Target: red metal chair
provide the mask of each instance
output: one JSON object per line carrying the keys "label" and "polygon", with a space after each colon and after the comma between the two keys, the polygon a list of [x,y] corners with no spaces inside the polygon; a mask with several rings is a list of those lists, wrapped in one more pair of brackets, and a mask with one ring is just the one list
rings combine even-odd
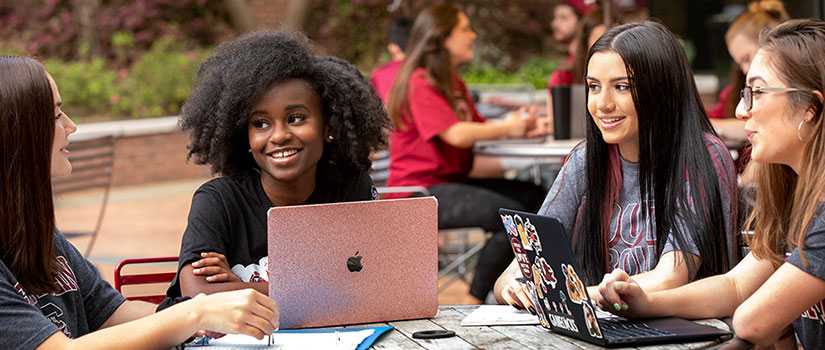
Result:
{"label": "red metal chair", "polygon": [[[175,277],[177,269],[177,264],[175,264],[172,272],[168,272],[170,263],[179,261],[177,256],[172,256],[168,257],[159,257],[145,258],[125,259],[118,264],[115,270],[114,286],[117,291],[122,293],[122,287],[129,285],[137,285],[160,284],[164,283],[168,285]],[[127,300],[140,300],[158,304],[165,298],[165,286],[160,294],[155,293],[147,295],[145,292],[134,296],[127,296]],[[142,265],[140,269],[134,270],[149,270],[149,272],[139,271],[132,273],[124,274],[123,268],[128,265]]]}

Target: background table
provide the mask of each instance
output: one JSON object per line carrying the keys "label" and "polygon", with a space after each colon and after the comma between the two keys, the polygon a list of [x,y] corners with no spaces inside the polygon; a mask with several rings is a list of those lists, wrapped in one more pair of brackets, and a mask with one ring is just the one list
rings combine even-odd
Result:
{"label": "background table", "polygon": [[476,143],[474,150],[476,154],[483,155],[513,157],[546,158],[553,158],[562,159],[569,154],[575,146],[584,141],[584,139],[555,140],[551,135],[543,139],[525,139],[480,141]]}
{"label": "background table", "polygon": [[584,141],[583,139],[555,140],[552,135],[540,139],[533,139],[493,140],[476,142],[474,149],[475,155],[489,156],[503,158],[512,158],[528,160],[528,164],[531,168],[531,177],[537,185],[540,184],[541,174],[542,169],[556,170],[560,169],[563,161],[576,145]]}
{"label": "background table", "polygon": [[[600,347],[568,337],[556,334],[540,326],[485,326],[463,327],[459,324],[463,318],[477,308],[477,306],[440,306],[436,317],[429,319],[414,320],[372,324],[366,326],[383,326],[390,325],[396,327],[385,334],[374,343],[372,349],[533,349],[601,349]],[[421,330],[446,329],[454,331],[457,336],[448,338],[436,339],[413,339],[411,334]],[[670,344],[639,347],[635,349],[699,349],[711,346],[717,343],[712,341],[679,344]],[[712,319],[697,322],[722,328],[729,329],[722,321]],[[363,325],[353,325],[358,327]]]}

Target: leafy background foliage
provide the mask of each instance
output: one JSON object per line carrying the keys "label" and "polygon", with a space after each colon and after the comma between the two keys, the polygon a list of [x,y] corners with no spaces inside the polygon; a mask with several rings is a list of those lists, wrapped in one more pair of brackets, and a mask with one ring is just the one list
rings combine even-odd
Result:
{"label": "leafy background foliage", "polygon": [[476,54],[479,60],[489,63],[492,67],[514,70],[531,57],[548,57],[555,53],[552,40],[552,30],[550,26],[551,10],[556,1],[542,0],[526,0],[512,1],[490,0],[444,1],[403,1],[399,9],[390,14],[388,9],[389,0],[314,0],[311,5],[310,14],[305,29],[322,52],[332,53],[365,67],[371,67],[389,58],[384,54],[386,42],[386,31],[392,18],[403,15],[412,18],[427,6],[444,3],[457,3],[463,6],[473,29],[479,35],[476,44]]}
{"label": "leafy background foliage", "polygon": [[[126,118],[143,118],[177,114],[192,87],[193,78],[198,66],[218,43],[239,34],[231,27],[224,0],[26,0],[22,1],[0,1],[0,54],[29,55],[42,60],[59,85],[66,112],[79,122]],[[479,36],[476,42],[476,58],[462,73],[468,83],[529,82],[542,89],[556,65],[549,20],[553,0],[500,1],[496,0],[467,0],[460,2]],[[405,15],[412,18],[425,7],[446,1],[402,1],[401,6],[392,13],[388,11],[389,0],[292,0],[310,2],[303,29],[315,43],[317,52],[341,57],[354,63],[366,73],[390,59],[386,52],[386,29],[394,16]],[[90,23],[84,23],[82,10],[91,3],[98,7]]]}

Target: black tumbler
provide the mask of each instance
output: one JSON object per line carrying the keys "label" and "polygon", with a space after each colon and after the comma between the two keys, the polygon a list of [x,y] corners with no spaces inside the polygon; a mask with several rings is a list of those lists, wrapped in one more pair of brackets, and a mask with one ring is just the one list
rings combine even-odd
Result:
{"label": "black tumbler", "polygon": [[557,140],[563,140],[570,139],[571,135],[570,134],[570,116],[571,112],[570,108],[571,96],[571,86],[556,86],[551,88],[551,92],[553,108],[553,115],[554,137]]}

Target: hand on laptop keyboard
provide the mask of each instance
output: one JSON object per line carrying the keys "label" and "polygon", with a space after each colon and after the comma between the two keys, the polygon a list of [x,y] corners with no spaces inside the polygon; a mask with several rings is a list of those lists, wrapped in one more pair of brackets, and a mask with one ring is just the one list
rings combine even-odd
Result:
{"label": "hand on laptop keyboard", "polygon": [[606,274],[599,286],[599,294],[592,296],[601,309],[625,317],[633,318],[643,316],[647,310],[648,302],[648,296],[634,280],[624,271],[620,269],[614,269],[611,273]]}

